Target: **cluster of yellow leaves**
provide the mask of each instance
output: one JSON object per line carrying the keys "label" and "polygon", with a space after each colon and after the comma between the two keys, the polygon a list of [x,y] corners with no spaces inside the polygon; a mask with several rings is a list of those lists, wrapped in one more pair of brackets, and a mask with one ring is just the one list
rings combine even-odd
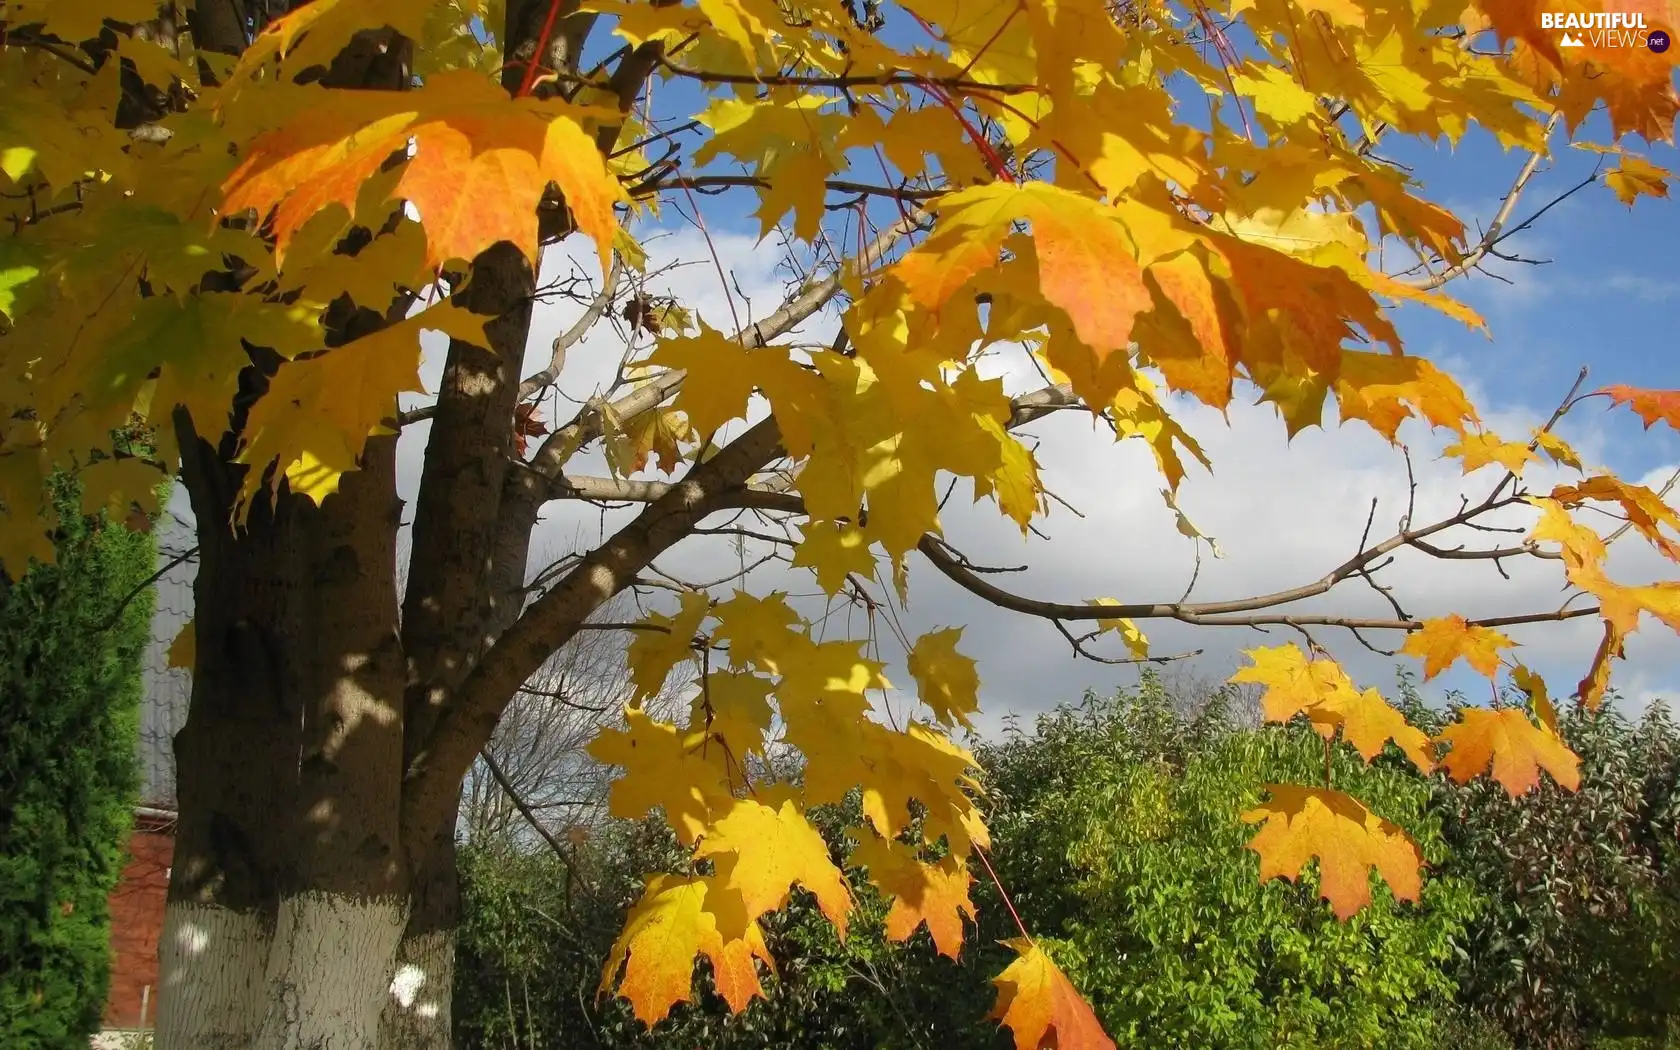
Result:
{"label": "cluster of yellow leaves", "polygon": [[[1230,680],[1262,685],[1261,708],[1267,722],[1287,723],[1301,716],[1330,745],[1339,738],[1368,762],[1391,745],[1425,773],[1437,768],[1461,784],[1487,771],[1514,796],[1536,788],[1542,768],[1569,791],[1579,786],[1579,760],[1561,739],[1544,682],[1521,664],[1513,665],[1513,681],[1529,695],[1538,726],[1524,708],[1466,709],[1433,740],[1413,726],[1374,689],[1358,690],[1342,669],[1325,655],[1310,657],[1294,644],[1248,651],[1251,663]],[[1270,800],[1245,814],[1244,820],[1265,824],[1249,845],[1261,856],[1261,878],[1299,878],[1307,861],[1318,860],[1320,893],[1339,917],[1348,917],[1370,902],[1370,872],[1374,867],[1397,900],[1419,900],[1423,856],[1406,831],[1370,811],[1354,797],[1332,789],[1327,781],[1322,787],[1269,784]],[[1425,679],[1436,676],[1461,659],[1492,680],[1500,670],[1499,650],[1515,644],[1498,632],[1454,616],[1425,621],[1401,651],[1423,659]]]}
{"label": "cluster of yellow leaves", "polygon": [[[780,593],[760,598],[741,592],[713,606],[702,593],[689,591],[674,614],[653,614],[628,653],[633,682],[642,698],[656,694],[672,671],[704,652],[686,725],[662,722],[633,707],[623,728],[603,731],[590,749],[595,757],[627,771],[612,787],[608,806],[617,817],[639,818],[657,811],[711,873],[681,880],[651,879],[607,966],[604,981],[632,997],[643,1019],[654,1020],[689,995],[690,966],[696,953],[708,954],[726,997],[758,992],[749,960],[763,955],[756,920],[784,905],[795,886],[810,893],[843,937],[854,898],[822,837],[803,815],[805,806],[839,802],[861,789],[866,826],[850,831],[857,844],[849,860],[893,900],[886,925],[889,938],[903,940],[925,925],[940,950],[955,958],[963,939],[963,917],[974,915],[966,858],[989,839],[974,796],[973,758],[931,725],[912,722],[900,731],[875,720],[869,694],[890,688],[879,662],[864,657],[859,641],[818,641]],[[978,702],[974,662],[956,650],[960,630],[924,634],[909,657],[922,701],[948,723],[966,723]],[[798,782],[777,781],[759,762],[772,738],[798,747],[807,761]],[[921,848],[939,845],[947,852],[938,861],[923,859]],[[727,650],[712,670],[711,650]]]}
{"label": "cluster of yellow leaves", "polygon": [[[845,860],[890,900],[884,933],[898,943],[925,927],[938,951],[956,959],[964,941],[964,920],[975,917],[967,859],[989,843],[970,755],[928,722],[886,726],[868,694],[891,689],[879,663],[863,655],[859,641],[814,641],[809,626],[778,593],[761,599],[742,592],[714,605],[700,592],[688,591],[674,613],[650,615],[628,655],[639,700],[654,696],[674,669],[699,664],[686,724],[662,722],[633,705],[622,728],[602,731],[590,754],[625,771],[610,789],[609,809],[625,819],[659,814],[710,873],[649,878],[604,968],[602,986],[629,997],[639,1018],[652,1024],[690,996],[694,958],[707,958],[717,993],[738,1011],[762,991],[755,959],[774,969],[757,920],[784,906],[795,888],[806,891],[843,938],[856,900],[838,861],[803,811],[860,792],[865,825],[847,831],[855,844]],[[1051,1035],[1067,1046],[1111,1046],[1090,1009],[1040,947],[1022,939],[1009,942],[1021,956],[1001,974],[995,1015],[1013,1028],[1019,1047],[1032,1048]],[[907,656],[919,699],[940,722],[965,725],[978,706],[976,663],[956,649],[962,630],[941,628],[919,637]],[[772,739],[796,747],[806,761],[796,781],[777,780],[772,768],[759,763]]]}
{"label": "cluster of yellow leaves", "polygon": [[[848,277],[847,355],[747,343],[702,324],[662,333],[641,366],[687,371],[675,403],[625,420],[602,409],[607,460],[614,474],[678,470],[757,404],[774,414],[807,515],[795,557],[831,596],[887,558],[902,592],[907,553],[940,528],[941,474],[962,477],[1024,531],[1047,505],[1034,453],[1010,432],[1012,406],[1002,381],[981,377],[981,352],[1022,345],[1045,374],[1154,453],[1168,502],[1204,451],[1171,412],[1180,395],[1224,410],[1242,386],[1276,407],[1290,434],[1322,421],[1326,402],[1393,441],[1408,418],[1451,432],[1466,469],[1521,471],[1539,455],[1579,468],[1579,456],[1548,431],[1517,444],[1485,432],[1461,387],[1427,361],[1405,354],[1386,308],[1409,300],[1479,325],[1463,305],[1388,277],[1376,249],[1396,245],[1449,265],[1468,251],[1463,223],[1361,147],[1358,133],[1457,140],[1478,125],[1511,147],[1540,150],[1554,109],[1571,129],[1602,103],[1615,136],[1667,137],[1675,117],[1674,50],[1557,47],[1538,12],[1600,10],[1587,0],[1378,3],[1373,0],[1217,0],[1121,18],[1108,0],[902,0],[892,12],[916,33],[866,33],[839,0],[801,0],[797,19],[775,0],[583,0],[579,9],[629,46],[664,45],[656,74],[707,86],[691,117],[704,138],[692,162],[753,185],[765,229],[791,215],[796,238],[826,242],[833,195],[863,178],[942,188],[920,196],[933,231],[886,265]],[[112,429],[138,418],[157,427],[158,457],[88,473],[93,506],[143,505],[178,458],[174,418],[213,438],[223,430],[253,345],[284,361],[240,431],[245,503],[280,483],[323,500],[418,383],[420,331],[479,342],[485,320],[445,301],[362,339],[329,347],[322,314],[341,296],[378,312],[502,241],[537,260],[539,205],[555,191],[601,261],[642,259],[623,222],[647,200],[654,127],[623,111],[610,66],[566,87],[569,101],[512,97],[498,85],[502,5],[492,0],[315,0],[267,28],[237,60],[118,32],[117,61],[66,62],[58,52],[154,11],[146,0],[2,0],[0,21],[53,47],[0,46],[0,568],[14,574],[51,554],[52,509],[40,496],[50,470],[95,462]],[[967,858],[987,841],[970,757],[930,721],[895,727],[869,698],[888,684],[861,641],[819,640],[779,594],[711,603],[698,593],[648,623],[629,653],[636,688],[652,696],[673,669],[704,652],[685,724],[662,723],[637,710],[594,746],[598,758],[627,769],[610,802],[622,817],[661,811],[707,873],[651,880],[606,973],[651,1022],[688,997],[692,959],[703,955],[732,1007],[760,993],[758,963],[771,964],[757,922],[800,888],[844,931],[853,894],[802,810],[861,790],[865,820],[852,858],[893,901],[887,924],[895,939],[925,925],[940,950],[954,955],[971,908]],[[1261,649],[1245,676],[1266,685],[1269,718],[1301,717],[1370,758],[1387,745],[1462,780],[1488,769],[1511,790],[1576,775],[1540,682],[1518,668],[1535,710],[1472,711],[1432,742],[1321,656]],[[1680,584],[1622,585],[1607,576],[1605,539],[1575,520],[1583,508],[1609,508],[1672,560],[1676,515],[1651,491],[1597,474],[1537,498],[1533,544],[1558,544],[1568,581],[1600,602],[1605,639],[1579,693],[1596,704],[1625,640],[1646,612],[1680,630]],[[1334,791],[1279,786],[1256,812],[1264,875],[1297,876],[1310,856],[1338,913],[1358,906],[1373,866],[1399,895],[1415,894],[1419,857],[1401,831]],[[1096,1020],[1042,950],[1026,943],[999,982],[998,1014],[1022,1047],[1106,1045]],[[293,78],[330,63],[356,32],[385,26],[414,40],[419,87],[399,92],[331,90]],[[978,702],[978,672],[950,628],[921,637],[907,655],[921,702],[944,727],[967,726]],[[1449,616],[1423,624],[1406,646],[1432,676],[1459,660],[1492,677],[1509,639]],[[189,102],[142,135],[117,126],[124,70]],[[1668,172],[1628,153],[1606,180],[1621,199],[1666,195]],[[1648,424],[1680,419],[1680,394],[1610,389]],[[748,778],[773,738],[801,753],[799,783]],[[1097,622],[1141,659],[1149,645],[1137,624],[1118,617]],[[1680,28],[1666,2],[1636,0],[1652,28]],[[1197,42],[1240,23],[1246,51]],[[377,233],[352,254],[341,245],[351,224]]]}

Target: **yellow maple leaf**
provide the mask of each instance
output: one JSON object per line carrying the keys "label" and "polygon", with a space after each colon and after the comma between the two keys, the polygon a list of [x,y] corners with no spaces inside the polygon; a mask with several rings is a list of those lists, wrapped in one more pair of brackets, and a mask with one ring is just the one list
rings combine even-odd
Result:
{"label": "yellow maple leaf", "polygon": [[[1134,659],[1140,661],[1148,658],[1149,643],[1146,635],[1130,618],[1104,618],[1096,621],[1099,631],[1118,633]],[[1087,599],[1087,604],[1095,606],[1118,606],[1123,604],[1114,598]]]}
{"label": "yellow maple leaf", "polygon": [[1585,469],[1578,453],[1563,439],[1551,431],[1536,429],[1533,438],[1539,449],[1545,452],[1554,462],[1580,470]]}
{"label": "yellow maple leaf", "polygon": [[1273,783],[1264,788],[1272,798],[1241,815],[1244,822],[1265,824],[1247,846],[1261,857],[1260,876],[1263,882],[1272,878],[1299,879],[1308,860],[1318,860],[1320,896],[1327,900],[1338,918],[1346,919],[1370,902],[1369,873],[1374,867],[1396,899],[1415,902],[1420,898],[1423,858],[1417,846],[1401,828],[1370,812],[1358,801],[1342,792]]}
{"label": "yellow maple leaf", "polygon": [[1512,677],[1513,683],[1527,695],[1541,724],[1542,728],[1554,734],[1559,733],[1557,712],[1551,700],[1544,680],[1524,665],[1518,664],[1513,668]]}
{"label": "yellow maple leaf", "polygon": [[1180,446],[1205,467],[1211,470],[1211,462],[1197,441],[1169,415],[1154,393],[1153,385],[1143,375],[1135,375],[1131,386],[1120,389],[1115,395],[1110,405],[1117,439],[1137,437],[1148,443],[1171,491],[1176,491],[1185,476],[1185,466],[1177,453]]}
{"label": "yellow maple leaf", "polygon": [[978,710],[979,677],[974,660],[957,652],[955,647],[962,635],[962,628],[956,627],[928,632],[919,637],[907,656],[908,670],[917,683],[919,698],[934,714],[937,719],[948,724],[971,725],[969,716]]}
{"label": "yellow maple leaf", "polygon": [[639,630],[627,649],[626,658],[636,690],[633,700],[638,703],[657,694],[663,686],[672,669],[681,661],[693,656],[694,640],[710,610],[708,596],[702,591],[684,590],[680,596],[678,612],[670,615],[655,613],[645,618],[646,629]]}
{"label": "yellow maple leaf", "polygon": [[193,672],[196,667],[196,629],[193,621],[190,617],[178,631],[167,652],[167,666]]}
{"label": "yellow maple leaf", "polygon": [[662,874],[648,877],[641,900],[632,908],[604,966],[600,990],[614,988],[631,1002],[636,1017],[649,1026],[664,1018],[675,1003],[691,1001],[694,956],[703,954],[712,965],[714,986],[735,1013],[745,1009],[753,997],[763,995],[754,960],[760,960],[773,969],[773,961],[757,923],[746,923],[740,936],[726,938],[719,930],[718,913],[730,920],[738,916],[739,906],[728,907],[728,895],[713,879]]}
{"label": "yellow maple leaf", "polygon": [[729,599],[716,605],[711,613],[720,621],[712,636],[714,644],[729,643],[729,667],[738,668],[751,664],[776,675],[803,651],[805,621],[787,604],[784,592],[774,592],[761,598],[738,589]]}
{"label": "yellow maple leaf", "polygon": [[109,20],[128,25],[146,22],[157,17],[157,6],[150,0],[82,0],[75,2],[60,0],[8,0],[0,5],[0,20],[20,27],[40,23],[46,32],[72,44],[79,44],[99,36],[104,22]]}
{"label": "yellow maple leaf", "polygon": [[84,514],[92,515],[107,511],[116,520],[125,520],[131,507],[137,505],[142,515],[156,515],[160,509],[159,487],[167,478],[156,465],[136,456],[107,457],[85,466],[76,475],[82,489],[82,509]]}
{"label": "yellow maple leaf", "polygon": [[1624,154],[1618,167],[1604,174],[1605,182],[1622,202],[1631,207],[1638,196],[1642,195],[1659,198],[1666,198],[1669,192],[1667,180],[1673,178],[1673,174],[1637,156]]}
{"label": "yellow maple leaf", "polygon": [[746,416],[748,402],[762,369],[774,359],[786,360],[786,350],[774,347],[765,347],[750,351],[739,342],[728,338],[702,321],[695,337],[662,338],[647,363],[673,369],[683,369],[688,373],[673,405],[684,413],[692,429],[700,435],[712,434],[728,421]]}
{"label": "yellow maple leaf", "polygon": [[774,684],[767,679],[747,672],[711,672],[699,684],[700,690],[691,703],[689,727],[690,732],[702,732],[722,740],[738,764],[750,753],[764,753],[764,735],[771,725],[773,717],[768,698]]}
{"label": "yellow maple leaf", "polygon": [[242,54],[227,80],[229,93],[258,77],[271,60],[282,59],[294,73],[315,65],[328,66],[356,34],[372,26],[389,26],[410,39],[421,39],[427,21],[443,0],[315,0],[269,23]]}
{"label": "yellow maple leaf", "polygon": [[790,564],[795,567],[805,567],[813,570],[824,593],[831,596],[840,593],[848,576],[855,573],[865,580],[871,579],[875,571],[875,559],[864,530],[854,524],[829,521],[808,521],[802,525],[803,536],[795,551]]}
{"label": "yellow maple leaf", "polygon": [[1498,650],[1517,646],[1507,636],[1492,628],[1472,625],[1460,615],[1425,620],[1420,629],[1408,635],[1401,652],[1423,659],[1425,681],[1445,671],[1462,658],[1477,672],[1491,679],[1497,675],[1500,659]]}
{"label": "yellow maple leaf", "polygon": [[590,755],[603,764],[621,767],[627,772],[613,782],[609,792],[609,812],[616,817],[635,820],[643,818],[658,807],[682,843],[692,845],[718,815],[732,805],[731,776],[723,747],[708,746],[705,732],[680,732],[675,725],[655,720],[637,708],[626,712],[626,729],[603,728],[587,748]]}
{"label": "yellow maple leaf", "polygon": [[626,477],[645,469],[650,457],[654,458],[657,467],[662,473],[672,474],[682,463],[682,445],[690,441],[693,432],[683,412],[661,408],[656,408],[635,414],[627,420],[620,420],[609,403],[600,407],[604,445],[610,471],[617,477]]}
{"label": "yellow maple leaf", "polygon": [[1609,553],[1599,533],[1576,522],[1561,503],[1550,498],[1530,496],[1526,500],[1541,510],[1541,518],[1528,536],[1529,543],[1554,542],[1559,544],[1566,566],[1572,569],[1602,563]]}
{"label": "yellow maple leaf", "polygon": [[255,468],[245,472],[238,499],[246,505],[262,486],[264,467],[277,461],[292,490],[318,503],[338,488],[341,473],[355,469],[368,435],[392,432],[399,393],[423,390],[419,374],[421,356],[420,333],[425,330],[441,331],[453,338],[482,345],[486,318],[445,302],[320,355],[282,365],[265,394],[252,409],[244,429],[244,442],[238,460]]}
{"label": "yellow maple leaf", "polygon": [[842,874],[830,858],[826,842],[803,815],[784,786],[761,792],[760,799],[739,799],[710,826],[694,855],[715,860],[718,884],[742,896],[745,922],[751,923],[764,914],[784,907],[795,884],[813,893],[819,907],[843,940],[853,902]]}
{"label": "yellow maple leaf", "polygon": [[1461,458],[1464,463],[1464,474],[1469,474],[1491,464],[1497,464],[1511,473],[1520,475],[1525,465],[1536,457],[1526,444],[1506,441],[1491,433],[1465,434],[1458,443],[1448,446],[1444,451],[1445,456]]}

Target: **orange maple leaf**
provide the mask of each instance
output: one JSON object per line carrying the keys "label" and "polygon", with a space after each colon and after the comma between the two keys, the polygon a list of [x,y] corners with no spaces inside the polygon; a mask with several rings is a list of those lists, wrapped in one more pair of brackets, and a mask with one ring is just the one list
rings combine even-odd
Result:
{"label": "orange maple leaf", "polygon": [[[660,874],[648,878],[642,898],[632,910],[604,965],[600,991],[609,991],[623,970],[616,990],[631,1002],[636,1017],[649,1027],[665,1017],[674,1003],[691,1001],[694,957],[703,953],[711,963],[714,985],[734,1013],[744,1010],[754,996],[764,996],[754,961],[759,959],[773,970],[773,961],[757,924],[740,921],[740,904],[711,879]],[[720,914],[723,924],[741,926],[744,932],[731,938],[720,931]]]}
{"label": "orange maple leaf", "polygon": [[1421,892],[1422,853],[1404,830],[1367,810],[1358,800],[1338,791],[1293,785],[1267,784],[1271,799],[1241,815],[1245,823],[1266,822],[1247,846],[1261,856],[1260,879],[1298,879],[1306,862],[1317,857],[1319,865],[1320,896],[1328,901],[1337,917],[1346,920],[1370,902],[1369,868],[1375,867],[1397,900],[1417,901]]}
{"label": "orange maple leaf", "polygon": [[522,456],[528,453],[529,437],[548,435],[549,429],[536,415],[539,406],[534,403],[522,403],[516,407],[513,428],[517,451]]}
{"label": "orange maple leaf", "polygon": [[431,271],[454,259],[470,260],[498,241],[508,240],[534,261],[537,251],[537,208],[551,182],[558,184],[579,229],[594,241],[605,273],[617,228],[613,207],[625,197],[583,124],[607,118],[605,113],[559,102],[512,98],[478,73],[455,71],[431,75],[423,87],[403,92],[330,92],[320,88],[296,87],[299,116],[257,136],[245,149],[242,162],[223,185],[225,211],[237,212],[250,208],[271,219],[279,264],[296,232],[321,210],[338,204],[351,219],[362,187],[393,155],[412,152],[390,194],[416,206],[427,238],[426,265]]}
{"label": "orange maple leaf", "polygon": [[1460,721],[1446,727],[1436,739],[1451,748],[1440,767],[1456,782],[1466,783],[1491,767],[1492,776],[1513,796],[1520,796],[1538,786],[1542,769],[1550,773],[1560,785],[1572,791],[1579,787],[1579,759],[1557,734],[1534,724],[1525,711],[1514,707],[1494,710],[1467,707],[1460,712]]}
{"label": "orange maple leaf", "polygon": [[1016,1050],[1114,1050],[1115,1046],[1082,996],[1041,947],[1022,937],[1001,942],[1018,953],[1018,958],[993,980],[999,995],[989,1016],[1012,1029]]}
{"label": "orange maple leaf", "polygon": [[1555,487],[1549,497],[1565,506],[1576,506],[1589,500],[1619,504],[1628,522],[1655,547],[1671,560],[1680,561],[1680,545],[1662,534],[1663,526],[1680,533],[1680,515],[1657,494],[1646,486],[1628,483],[1608,474],[1601,474],[1587,478],[1575,485]]}
{"label": "orange maple leaf", "polygon": [[1616,5],[1580,0],[1475,0],[1500,38],[1519,40],[1518,62],[1528,66],[1532,78],[1561,89],[1556,103],[1574,128],[1599,100],[1604,103],[1616,138],[1631,131],[1651,142],[1669,138],[1679,106],[1671,79],[1677,57],[1672,49],[1660,54],[1630,41],[1608,39],[1610,33],[1577,33],[1578,46],[1562,51],[1562,30],[1542,27],[1541,14],[1588,14],[1611,11],[1644,13],[1647,30],[1663,29],[1672,35],[1680,26],[1666,0],[1620,0]]}
{"label": "orange maple leaf", "polygon": [[[1604,623],[1604,634],[1589,669],[1577,686],[1577,694],[1590,711],[1596,711],[1601,705],[1609,684],[1611,659],[1625,659],[1624,646],[1626,635],[1615,622],[1607,619]],[[1555,732],[1555,715],[1548,723],[1544,713],[1541,721]]]}
{"label": "orange maple leaf", "polygon": [[973,878],[957,857],[948,855],[937,864],[922,863],[907,846],[857,828],[859,843],[850,856],[849,865],[866,867],[870,882],[894,898],[884,929],[889,941],[904,942],[924,923],[938,951],[956,961],[964,938],[963,914],[973,919],[976,912],[968,890]]}
{"label": "orange maple leaf", "polygon": [[1424,660],[1424,675],[1426,681],[1445,671],[1462,658],[1476,671],[1492,679],[1497,674],[1500,660],[1498,650],[1518,645],[1500,632],[1491,628],[1473,625],[1460,615],[1425,620],[1422,627],[1409,635],[1401,649],[1402,653]]}
{"label": "orange maple leaf", "polygon": [[1598,599],[1603,617],[1625,636],[1637,630],[1641,615],[1647,612],[1680,633],[1680,581],[1659,581],[1651,584],[1626,586],[1613,581],[1605,574],[1601,565],[1591,563],[1565,567],[1569,581]]}
{"label": "orange maple leaf", "polygon": [[1626,385],[1612,385],[1595,392],[1609,396],[1616,405],[1626,404],[1641,418],[1647,430],[1660,419],[1672,429],[1680,431],[1680,390],[1651,390],[1634,388]]}
{"label": "orange maple leaf", "polygon": [[1433,425],[1464,434],[1468,426],[1478,422],[1477,412],[1457,382],[1425,359],[1372,352],[1347,350],[1342,353],[1341,367],[1335,386],[1342,419],[1362,419],[1390,441],[1395,440],[1400,423],[1410,416],[1418,416]]}
{"label": "orange maple leaf", "polygon": [[937,311],[969,278],[997,264],[998,251],[1016,220],[1031,221],[1039,282],[1044,299],[1067,315],[1080,339],[1098,362],[1128,345],[1137,316],[1152,307],[1152,295],[1144,281],[1134,238],[1114,209],[1081,194],[1046,183],[1016,184],[996,182],[951,193],[939,199],[940,226],[926,241],[899,261],[893,271],[916,303]]}

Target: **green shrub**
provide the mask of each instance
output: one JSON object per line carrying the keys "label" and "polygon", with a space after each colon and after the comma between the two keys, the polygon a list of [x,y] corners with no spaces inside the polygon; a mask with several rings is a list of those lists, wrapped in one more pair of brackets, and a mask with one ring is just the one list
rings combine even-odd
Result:
{"label": "green shrub", "polygon": [[[1374,880],[1373,904],[1343,924],[1316,895],[1316,880],[1258,882],[1256,856],[1244,847],[1253,830],[1239,820],[1268,782],[1312,781],[1323,774],[1323,748],[1315,736],[1292,729],[1245,730],[1228,726],[1217,707],[1187,724],[1175,719],[1158,683],[1147,679],[1138,695],[1088,701],[1042,721],[1034,735],[996,749],[988,763],[1004,805],[993,823],[999,872],[1029,927],[1045,939],[1121,1047],[1316,1048],[1436,1048],[1456,990],[1447,970],[1457,942],[1480,903],[1467,879],[1427,878],[1420,905],[1399,904]],[[1398,769],[1368,768],[1355,755],[1336,755],[1334,782],[1408,830],[1434,864],[1444,859],[1445,846],[1423,779]]]}
{"label": "green shrub", "polygon": [[[1580,789],[1570,793],[1545,777],[1539,789],[1516,800],[1485,779],[1461,787],[1435,777],[1432,783],[1450,851],[1445,871],[1475,881],[1490,903],[1473,922],[1457,972],[1466,1006],[1498,1022],[1524,1050],[1569,1050],[1596,1045],[1661,1050],[1680,1016],[1680,742],[1680,733],[1660,702],[1635,721],[1620,713],[1614,699],[1594,715],[1577,708],[1563,716],[1559,730],[1582,759]],[[1408,679],[1401,690],[1409,717],[1425,727],[1442,717],[1422,706]]]}
{"label": "green shrub", "polygon": [[110,967],[108,897],[120,873],[137,783],[136,749],[142,654],[149,639],[153,602],[149,589],[117,608],[152,573],[155,553],[151,536],[80,515],[77,485],[58,477],[51,483],[63,517],[56,566],[36,566],[18,582],[0,578],[0,1044],[11,1050],[84,1049],[104,1007]]}
{"label": "green shrub", "polygon": [[[1420,906],[1396,905],[1380,887],[1373,906],[1349,924],[1338,923],[1312,889],[1276,881],[1262,885],[1240,816],[1266,782],[1313,776],[1323,770],[1317,740],[1286,731],[1253,732],[1229,717],[1220,693],[1193,718],[1179,717],[1159,683],[1150,678],[1137,693],[1065,709],[981,752],[992,791],[993,862],[1011,896],[1007,906],[978,862],[973,895],[981,916],[957,962],[936,955],[924,930],[901,947],[882,940],[883,902],[864,887],[844,944],[801,891],[786,912],[763,921],[779,972],[765,981],[769,996],[735,1017],[707,989],[703,961],[696,996],[650,1034],[620,1002],[594,1000],[600,963],[640,885],[635,872],[679,865],[683,855],[661,824],[622,825],[587,849],[584,889],[551,854],[529,857],[494,849],[469,851],[462,868],[468,920],[462,931],[456,1002],[463,1048],[528,1046],[849,1050],[1006,1050],[1011,1037],[985,1016],[996,995],[990,980],[1012,957],[997,941],[1015,935],[1012,905],[1079,983],[1121,1046],[1224,1048],[1394,1048],[1443,1046],[1452,1009],[1451,953],[1478,900],[1464,879],[1432,878]],[[1336,763],[1335,778],[1413,833],[1436,862],[1444,849],[1425,780],[1400,768],[1367,768],[1351,756]],[[838,861],[848,850],[843,831],[861,820],[856,806],[817,809],[815,819]],[[1503,1050],[1499,1043],[1465,1039],[1454,1050]]]}

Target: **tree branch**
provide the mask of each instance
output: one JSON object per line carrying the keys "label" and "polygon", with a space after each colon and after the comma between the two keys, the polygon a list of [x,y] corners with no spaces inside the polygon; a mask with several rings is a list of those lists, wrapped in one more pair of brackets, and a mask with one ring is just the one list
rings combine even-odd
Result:
{"label": "tree branch", "polygon": [[[1527,185],[1532,178],[1544,153],[1542,148],[1531,153],[1514,181],[1501,206],[1477,245],[1457,263],[1439,273],[1404,282],[1410,286],[1422,290],[1434,290],[1478,267],[1506,236],[1505,229]],[[1547,123],[1543,132],[1543,142],[1549,141],[1552,132],[1561,118],[1561,111],[1555,111]]]}
{"label": "tree branch", "polygon": [[553,588],[535,601],[501,636],[454,691],[424,745],[409,764],[404,802],[405,822],[435,812],[457,788],[475,756],[487,742],[508,702],[552,653],[571,639],[592,613],[626,586],[659,555],[690,533],[693,527],[776,456],[782,438],[773,417],[759,422],[704,463],[698,464],[602,546],[586,554]]}
{"label": "tree branch", "polygon": [[[966,567],[944,544],[933,536],[925,536],[917,548],[947,577],[980,598],[1000,608],[1055,621],[1110,619],[1169,619],[1200,626],[1333,626],[1354,629],[1387,629],[1409,631],[1422,629],[1422,619],[1379,619],[1307,614],[1239,615],[1252,610],[1260,610],[1322,594],[1352,573],[1339,570],[1314,583],[1283,592],[1224,602],[1111,605],[1070,604],[1031,599],[1000,588]],[[1472,625],[1492,627],[1564,620],[1599,614],[1597,606],[1469,620]]]}
{"label": "tree branch", "polygon": [[588,890],[589,886],[583,879],[572,859],[563,846],[541,822],[531,807],[515,788],[487,747],[479,755],[493,778],[531,828],[540,836],[567,870],[570,877],[576,880]]}

